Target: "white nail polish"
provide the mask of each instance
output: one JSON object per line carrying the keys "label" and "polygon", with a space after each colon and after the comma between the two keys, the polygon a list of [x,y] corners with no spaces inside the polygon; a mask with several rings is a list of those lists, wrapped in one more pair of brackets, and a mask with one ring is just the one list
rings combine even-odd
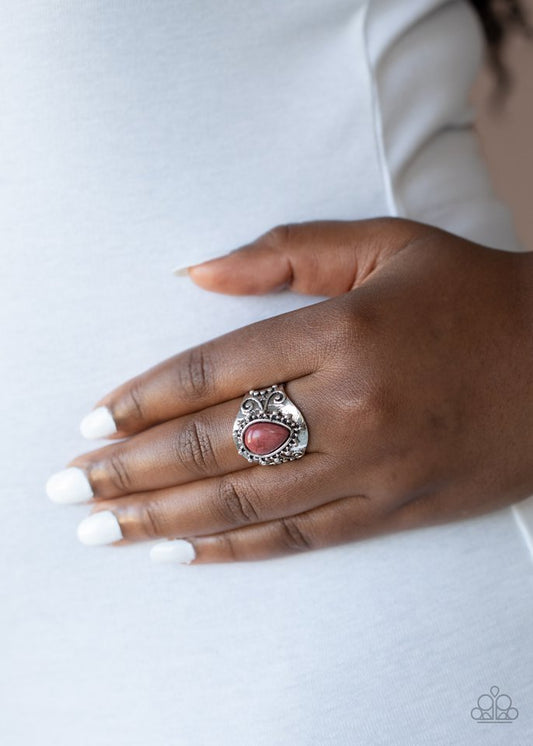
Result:
{"label": "white nail polish", "polygon": [[84,471],[77,467],[69,467],[54,474],[47,480],[45,489],[50,500],[59,504],[72,504],[84,502],[90,499],[94,493],[87,477]]}
{"label": "white nail polish", "polygon": [[175,540],[167,541],[156,544],[150,549],[150,558],[155,563],[175,563],[188,564],[195,559],[196,555],[194,547],[189,541],[179,539]]}
{"label": "white nail polish", "polygon": [[187,266],[185,267],[179,267],[172,270],[172,272],[174,276],[181,277],[188,277],[189,275],[189,267]]}
{"label": "white nail polish", "polygon": [[83,418],[80,424],[80,432],[86,438],[91,439],[104,438],[116,432],[117,428],[109,409],[103,405],[95,409]]}
{"label": "white nail polish", "polygon": [[78,525],[77,534],[79,540],[84,544],[88,546],[93,546],[109,544],[119,540],[123,538],[120,525],[115,515],[110,511],[101,511],[91,514]]}

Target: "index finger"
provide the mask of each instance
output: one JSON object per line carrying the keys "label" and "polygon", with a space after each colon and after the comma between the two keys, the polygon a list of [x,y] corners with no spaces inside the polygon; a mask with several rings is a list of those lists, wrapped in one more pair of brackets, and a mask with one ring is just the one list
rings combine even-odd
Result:
{"label": "index finger", "polygon": [[233,331],[200,345],[188,349],[162,362],[118,387],[103,397],[82,421],[80,428],[83,435],[88,438],[125,437],[134,434],[154,425],[245,394],[247,390],[263,388],[309,374],[318,368],[316,331],[324,327],[324,321],[316,310],[319,304],[270,318]]}

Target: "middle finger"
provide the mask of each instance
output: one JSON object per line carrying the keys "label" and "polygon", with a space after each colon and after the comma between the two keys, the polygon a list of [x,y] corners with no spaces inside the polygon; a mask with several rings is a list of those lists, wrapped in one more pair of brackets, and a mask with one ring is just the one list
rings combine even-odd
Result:
{"label": "middle finger", "polygon": [[67,468],[75,467],[80,468],[90,485],[94,498],[112,498],[143,491],[173,486],[248,467],[249,463],[238,454],[231,437],[231,425],[239,406],[238,400],[211,407],[199,413],[172,420],[143,432],[127,440],[78,456],[69,463]]}

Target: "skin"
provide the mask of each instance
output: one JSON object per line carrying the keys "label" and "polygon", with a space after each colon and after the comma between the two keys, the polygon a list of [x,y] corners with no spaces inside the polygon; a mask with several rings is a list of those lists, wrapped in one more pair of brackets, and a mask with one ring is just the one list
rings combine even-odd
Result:
{"label": "skin", "polygon": [[[119,520],[126,541],[183,537],[195,545],[196,563],[257,560],[364,539],[380,534],[472,517],[511,504],[533,493],[533,256],[489,249],[424,224],[395,218],[345,222],[329,221],[281,226],[227,256],[188,269],[191,280],[207,290],[231,294],[259,294],[290,287],[295,292],[328,296],[328,300],[248,326],[176,355],[115,389],[96,403],[110,408],[119,430],[111,439],[125,439],[74,458],[69,465],[85,469],[94,490],[93,511],[112,510]],[[300,460],[273,466],[252,465],[236,452],[231,433],[234,420],[245,392],[280,382],[307,419],[310,437],[307,452]]]}

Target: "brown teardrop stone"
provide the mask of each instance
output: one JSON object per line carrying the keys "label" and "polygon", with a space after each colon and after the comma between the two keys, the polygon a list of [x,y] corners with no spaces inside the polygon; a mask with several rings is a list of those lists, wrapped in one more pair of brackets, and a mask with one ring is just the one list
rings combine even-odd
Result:
{"label": "brown teardrop stone", "polygon": [[246,448],[254,454],[262,456],[266,455],[275,451],[289,438],[290,432],[288,428],[282,425],[272,422],[257,422],[249,425],[245,430],[243,438]]}

